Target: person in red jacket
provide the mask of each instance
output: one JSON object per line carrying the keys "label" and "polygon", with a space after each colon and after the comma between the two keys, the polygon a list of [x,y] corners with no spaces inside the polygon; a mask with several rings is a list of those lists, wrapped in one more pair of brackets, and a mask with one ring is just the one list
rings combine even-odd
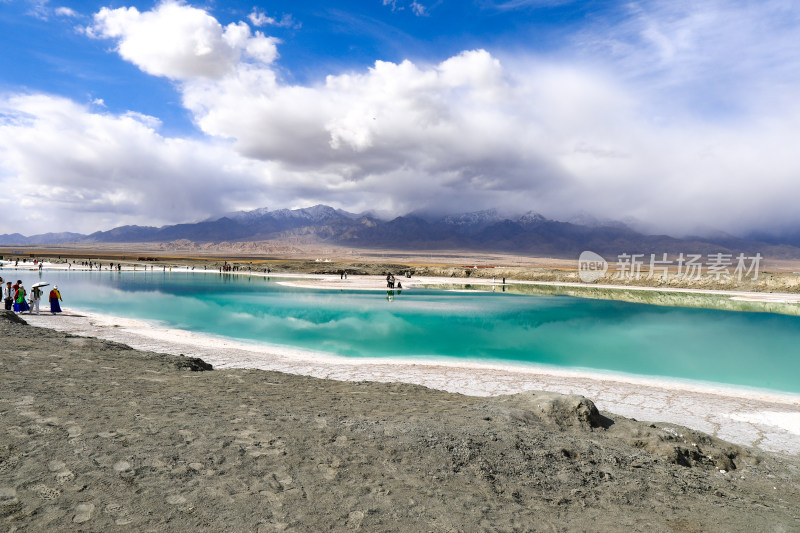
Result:
{"label": "person in red jacket", "polygon": [[61,294],[57,286],[54,286],[52,290],[50,291],[49,296],[50,305],[52,314],[58,313],[62,312],[59,301],[62,299]]}

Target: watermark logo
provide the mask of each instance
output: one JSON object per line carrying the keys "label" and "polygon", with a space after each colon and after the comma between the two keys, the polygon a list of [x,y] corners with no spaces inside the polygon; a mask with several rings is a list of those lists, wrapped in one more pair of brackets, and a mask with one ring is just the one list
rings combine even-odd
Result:
{"label": "watermark logo", "polygon": [[[666,281],[671,271],[674,278],[689,280],[700,280],[704,274],[715,281],[731,281],[735,279],[740,282],[748,278],[754,281],[758,279],[760,265],[763,258],[760,253],[750,256],[741,253],[736,256],[729,253],[697,254],[687,254],[681,253],[671,259],[667,253],[659,254],[649,254],[649,261],[646,254],[632,254],[624,253],[617,256],[616,270],[612,278],[618,280],[628,280],[651,279],[659,277]],[[591,251],[584,251],[579,258],[578,272],[580,280],[587,283],[596,281],[604,276],[610,267],[603,257]]]}
{"label": "watermark logo", "polygon": [[602,256],[590,251],[583,251],[579,258],[578,273],[582,282],[591,283],[596,281],[604,276],[608,269],[608,263]]}

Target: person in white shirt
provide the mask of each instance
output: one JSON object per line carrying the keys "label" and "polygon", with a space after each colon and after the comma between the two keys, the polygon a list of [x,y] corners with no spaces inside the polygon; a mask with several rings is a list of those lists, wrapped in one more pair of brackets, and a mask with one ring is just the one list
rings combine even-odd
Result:
{"label": "person in white shirt", "polygon": [[38,316],[41,296],[41,290],[38,286],[32,288],[31,293],[30,301],[31,305],[31,310],[28,312],[32,315],[35,309],[35,311]]}

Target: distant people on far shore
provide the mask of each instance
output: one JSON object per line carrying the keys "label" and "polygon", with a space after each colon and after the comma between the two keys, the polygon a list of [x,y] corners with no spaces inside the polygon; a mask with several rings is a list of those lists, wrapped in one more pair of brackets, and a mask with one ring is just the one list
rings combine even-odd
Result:
{"label": "distant people on far shore", "polygon": [[62,300],[61,294],[57,285],[52,288],[49,294],[50,308],[50,313],[54,314],[62,312],[59,301]]}

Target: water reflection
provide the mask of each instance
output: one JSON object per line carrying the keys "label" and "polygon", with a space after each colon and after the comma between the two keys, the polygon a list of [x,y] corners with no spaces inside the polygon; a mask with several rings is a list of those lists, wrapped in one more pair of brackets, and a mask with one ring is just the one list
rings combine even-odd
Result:
{"label": "water reflection", "polygon": [[395,300],[395,296],[398,296],[402,294],[402,290],[387,290],[386,300],[391,302]]}

